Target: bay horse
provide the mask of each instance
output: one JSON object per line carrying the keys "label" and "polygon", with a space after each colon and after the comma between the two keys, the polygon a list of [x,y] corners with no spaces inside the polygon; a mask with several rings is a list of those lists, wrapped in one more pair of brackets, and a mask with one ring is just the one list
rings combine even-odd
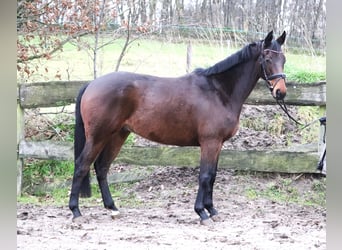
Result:
{"label": "bay horse", "polygon": [[211,219],[216,220],[218,213],[213,204],[213,186],[215,181],[219,156],[223,143],[237,133],[242,106],[260,78],[264,79],[273,97],[277,100],[283,100],[286,94],[286,86],[284,70],[285,57],[281,49],[286,37],[285,30],[276,40],[271,30],[264,39],[250,43],[232,55],[210,67],[205,69],[197,69],[190,73],[176,78],[168,78],[125,72],[115,72],[99,77],[82,87],[76,100],[76,119],[74,145],[75,166],[69,202],[69,207],[73,214],[73,219],[82,218],[79,206],[79,196],[86,197],[91,196],[89,174],[91,165],[93,162],[105,209],[110,209],[115,217],[119,212],[113,201],[107,182],[107,174],[110,166],[118,154],[128,135],[132,132],[150,140],[163,144],[181,146],[200,146],[200,169],[197,196],[194,207],[195,212],[199,215],[201,223],[205,224]]}

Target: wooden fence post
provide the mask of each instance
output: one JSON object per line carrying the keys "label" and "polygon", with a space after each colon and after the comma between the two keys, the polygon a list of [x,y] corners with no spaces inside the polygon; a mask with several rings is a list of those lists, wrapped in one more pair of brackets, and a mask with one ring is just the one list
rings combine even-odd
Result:
{"label": "wooden fence post", "polygon": [[21,108],[20,103],[18,100],[17,109],[17,196],[21,196],[22,178],[23,158],[22,158],[19,157],[19,147],[20,141],[24,139],[25,134],[24,129],[24,123],[25,125],[24,118],[24,109]]}
{"label": "wooden fence post", "polygon": [[186,65],[186,73],[190,73],[191,68],[192,54],[192,48],[191,41],[189,41],[187,46],[187,50]]}

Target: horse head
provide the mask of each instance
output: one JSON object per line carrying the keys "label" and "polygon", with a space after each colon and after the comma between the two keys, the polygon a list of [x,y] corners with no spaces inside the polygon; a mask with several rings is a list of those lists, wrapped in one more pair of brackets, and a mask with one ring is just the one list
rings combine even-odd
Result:
{"label": "horse head", "polygon": [[267,83],[273,97],[278,100],[283,100],[286,95],[286,82],[285,80],[286,76],[283,72],[284,70],[284,66],[286,59],[280,47],[284,44],[286,36],[285,30],[277,39],[273,40],[273,31],[270,31],[262,43],[262,48],[261,53],[259,59],[261,66],[261,78],[265,80]]}

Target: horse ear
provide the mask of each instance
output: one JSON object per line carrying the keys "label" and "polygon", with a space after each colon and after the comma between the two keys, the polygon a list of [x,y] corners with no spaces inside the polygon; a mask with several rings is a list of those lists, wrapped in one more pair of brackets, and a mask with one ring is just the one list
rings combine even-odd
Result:
{"label": "horse ear", "polygon": [[281,45],[283,45],[285,41],[286,36],[286,32],[284,31],[281,36],[278,37],[276,41]]}
{"label": "horse ear", "polygon": [[270,46],[272,42],[273,38],[273,31],[274,30],[270,31],[264,40],[264,48],[266,48]]}

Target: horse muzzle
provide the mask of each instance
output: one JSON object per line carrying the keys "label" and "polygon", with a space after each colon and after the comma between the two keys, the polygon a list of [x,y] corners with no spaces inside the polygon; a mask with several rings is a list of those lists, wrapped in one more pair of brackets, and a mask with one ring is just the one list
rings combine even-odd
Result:
{"label": "horse muzzle", "polygon": [[273,97],[277,100],[282,100],[285,98],[287,89],[286,86],[286,80],[285,82],[286,75],[283,73],[279,74],[275,74],[269,77],[268,77],[267,81]]}
{"label": "horse muzzle", "polygon": [[275,98],[278,100],[283,100],[285,98],[286,94],[286,90],[284,91],[282,91],[279,89],[276,90]]}

